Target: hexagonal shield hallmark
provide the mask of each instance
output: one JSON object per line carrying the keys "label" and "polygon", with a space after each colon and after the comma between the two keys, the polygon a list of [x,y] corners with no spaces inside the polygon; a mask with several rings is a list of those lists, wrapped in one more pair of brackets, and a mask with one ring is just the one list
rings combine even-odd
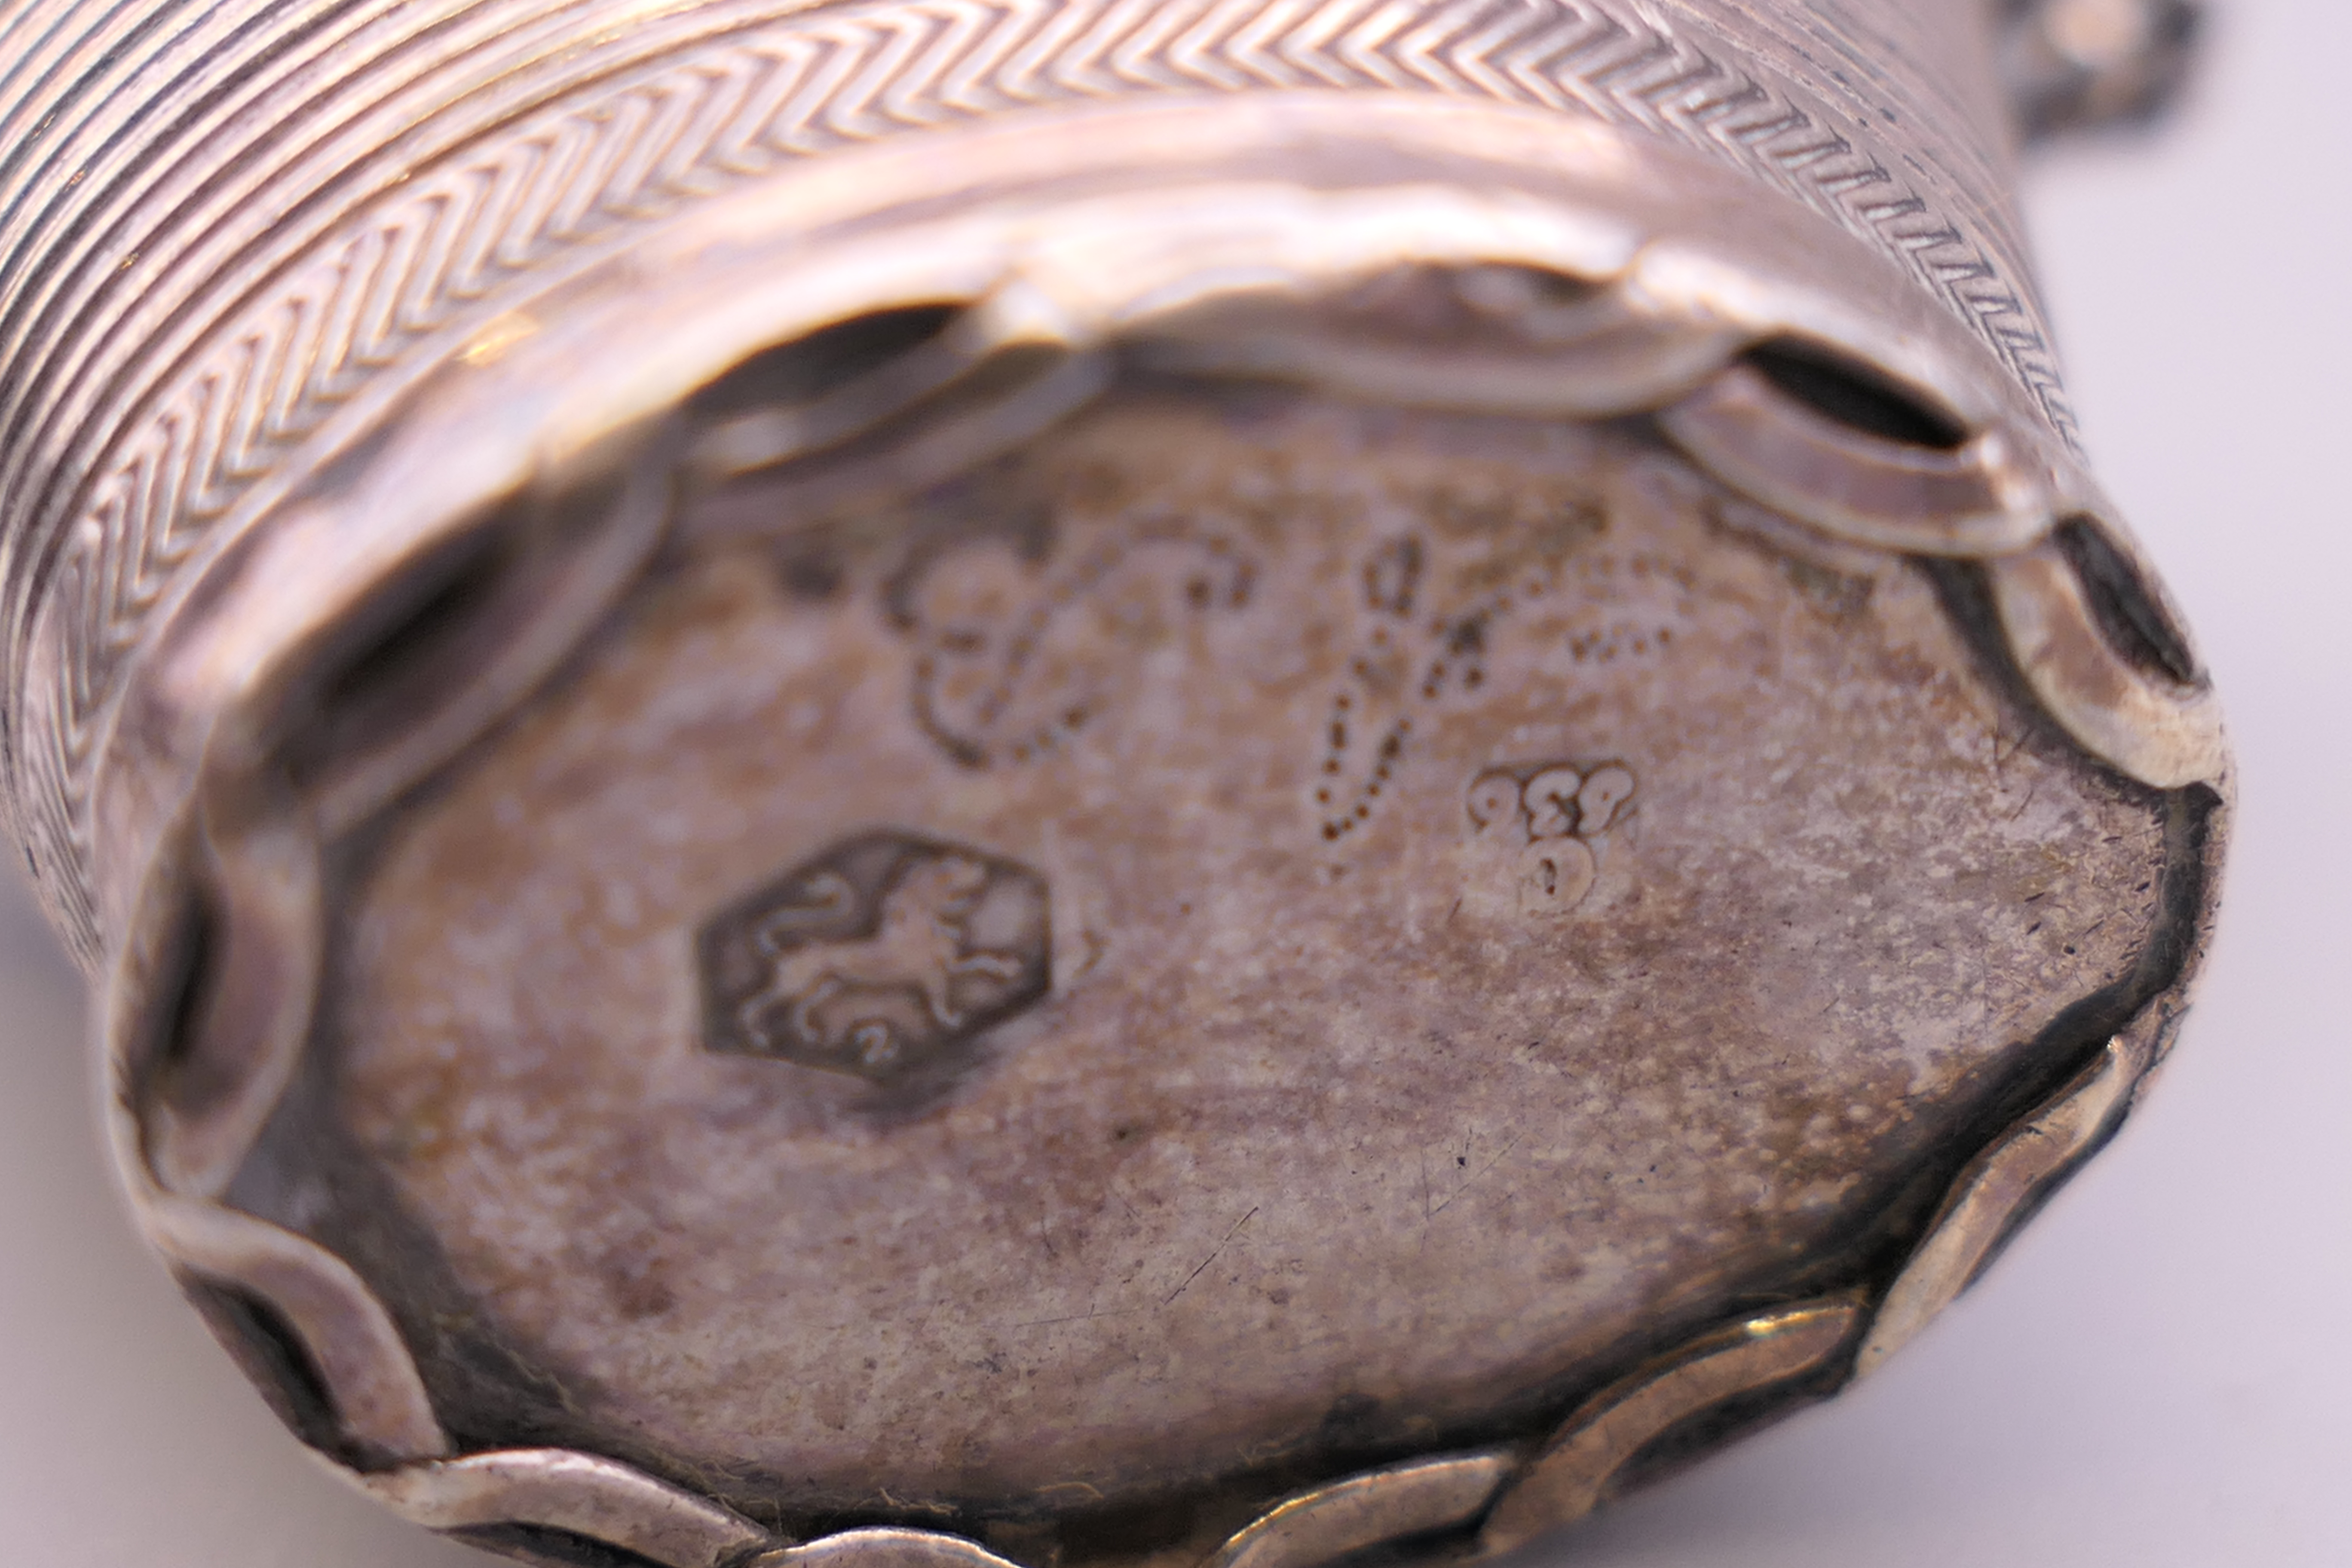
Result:
{"label": "hexagonal shield hallmark", "polygon": [[848,838],[711,919],[698,939],[705,1043],[713,1050],[774,1058],[886,1083],[948,1062],[986,1030],[1035,1002],[1049,988],[1050,899],[1045,879],[1024,865],[967,847],[883,829]]}

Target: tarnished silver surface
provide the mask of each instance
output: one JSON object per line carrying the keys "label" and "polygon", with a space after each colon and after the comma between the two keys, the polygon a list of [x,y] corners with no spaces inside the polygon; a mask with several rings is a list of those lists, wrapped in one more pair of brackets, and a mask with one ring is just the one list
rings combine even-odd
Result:
{"label": "tarnished silver surface", "polygon": [[2139,111],[2174,74],[2174,25],[2114,5],[1022,3],[418,7],[374,11],[0,9],[0,407],[10,800],[52,915],[103,984],[117,1154],[149,1236],[304,1440],[420,1523],[538,1562],[1307,1564],[1387,1544],[1497,1554],[1891,1353],[2109,1132],[2168,1042],[2210,913],[2229,769],[2210,687],[2149,569],[2085,471],[2009,208],[2008,153],[2019,132]]}

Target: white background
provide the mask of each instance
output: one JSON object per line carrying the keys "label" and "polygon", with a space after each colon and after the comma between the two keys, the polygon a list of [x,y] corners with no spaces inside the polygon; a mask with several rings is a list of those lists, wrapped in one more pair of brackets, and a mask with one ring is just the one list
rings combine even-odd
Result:
{"label": "white background", "polygon": [[[2215,58],[2192,110],[2153,143],[2074,148],[2038,165],[2027,188],[2050,296],[2098,466],[2183,601],[2228,698],[2243,790],[2221,937],[2181,1047],[2149,1107],[1969,1296],[1874,1382],[1606,1514],[1559,1546],[1559,1568],[1901,1564],[1901,1568],[2193,1568],[2352,1564],[2352,1051],[2347,1048],[2352,930],[2352,119],[2343,106],[2352,9],[2344,0],[2220,0]],[[0,1563],[75,1568],[459,1568],[487,1561],[429,1538],[341,1489],[278,1430],[132,1237],[100,1162],[82,1048],[81,986],[15,886],[0,881]]]}

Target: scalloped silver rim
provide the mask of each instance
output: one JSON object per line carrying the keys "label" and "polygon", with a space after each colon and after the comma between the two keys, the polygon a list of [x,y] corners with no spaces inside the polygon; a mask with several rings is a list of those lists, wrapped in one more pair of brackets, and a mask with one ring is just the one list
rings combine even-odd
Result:
{"label": "scalloped silver rim", "polygon": [[[347,587],[277,623],[278,643],[257,660],[248,621],[229,647],[218,616],[157,672],[183,703],[228,716],[204,734],[194,799],[149,849],[136,909],[109,994],[106,1032],[118,1089],[114,1147],[152,1241],[180,1268],[253,1293],[278,1310],[310,1356],[352,1444],[385,1461],[357,1484],[420,1522],[445,1531],[513,1524],[566,1531],[676,1568],[926,1560],[1003,1568],[1004,1559],[955,1535],[894,1526],[849,1531],[805,1543],[779,1539],[719,1506],[612,1460],[554,1449],[455,1456],[387,1311],[348,1265],[294,1234],[226,1207],[217,1197],[283,1091],[299,1040],[281,1020],[224,1112],[156,1141],[135,1098],[169,921],[192,877],[279,887],[336,831],[415,783],[527,690],[626,584],[664,528],[652,505],[681,462],[667,412],[751,343],[786,342],[835,321],[953,290],[975,310],[973,356],[1050,336],[1073,368],[1032,402],[987,408],[942,444],[936,462],[960,465],[1025,437],[1102,385],[1115,345],[1139,343],[1161,363],[1297,380],[1344,397],[1579,418],[1651,413],[1685,454],[1731,488],[1839,543],[1975,561],[1986,574],[2011,657],[2052,715],[2091,757],[2158,788],[2224,781],[2227,763],[2212,697],[2150,677],[2106,646],[2083,585],[2047,538],[2061,519],[2096,516],[2085,479],[2032,461],[2038,439],[1973,392],[1967,370],[1924,378],[1965,426],[1962,445],[1936,461],[1824,421],[1746,369],[1747,348],[1791,336],[1827,345],[1910,385],[1939,362],[1913,337],[1891,346],[1818,286],[1740,269],[1699,237],[1643,229],[1622,215],[1417,186],[1333,192],[1258,178],[1056,205],[1051,225],[992,209],[842,246],[770,289],[757,333],[737,310],[623,388],[596,387],[542,406],[527,462],[478,442],[444,457],[456,485],[540,483],[585,464],[625,471],[626,504],[582,556],[578,595],[489,701],[467,707],[332,811],[254,796],[254,753],[331,612],[449,525],[448,487],[385,519]],[[1709,1331],[1588,1403],[1542,1445],[1438,1458],[1348,1478],[1283,1502],[1224,1543],[1203,1568],[1299,1568],[1381,1542],[1485,1521],[1478,1550],[1496,1552],[1582,1517],[1643,1447],[1681,1420],[1747,1393],[1836,1373],[1843,1357],[1873,1367],[1958,1292],[2024,1203],[2111,1123],[2153,1053],[2119,1040],[2099,1065],[1971,1165],[1891,1291],[1876,1303],[1839,1296]],[[1605,298],[1567,331],[1548,321],[1523,363],[1481,384],[1473,365],[1422,379],[1412,359],[1307,331],[1278,341],[1235,333],[1233,311],[1317,298],[1398,262],[1555,271]],[[507,322],[460,353],[478,381],[437,416],[445,430],[466,419],[489,387],[523,379],[545,340],[594,328]],[[1421,106],[1383,132],[1478,141],[1458,106]],[[240,582],[238,598],[264,603],[274,588],[265,562]],[[407,431],[378,463],[397,475],[421,437]],[[315,973],[316,931],[299,950],[280,973]],[[768,210],[739,216],[738,244],[777,218]],[[1868,471],[1858,485],[1822,484],[1840,461]],[[2135,542],[2106,526],[2108,542],[2138,565]],[[1228,255],[1257,258],[1245,276],[1220,264]],[[194,1140],[203,1157],[156,1156]],[[1190,248],[1160,243],[1182,226]]]}

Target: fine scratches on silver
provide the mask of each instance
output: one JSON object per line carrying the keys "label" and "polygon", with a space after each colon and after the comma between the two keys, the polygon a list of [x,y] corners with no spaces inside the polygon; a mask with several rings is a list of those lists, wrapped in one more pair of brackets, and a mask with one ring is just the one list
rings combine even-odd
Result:
{"label": "fine scratches on silver", "polygon": [[[710,1568],[745,1547],[773,1546],[769,1563],[905,1563],[911,1553],[986,1568],[1000,1560],[961,1538],[904,1529],[856,1531],[798,1547],[772,1542],[735,1515],[614,1461],[551,1451],[453,1460],[414,1363],[382,1305],[351,1268],[310,1242],[208,1202],[243,1155],[290,1071],[284,1052],[216,1053],[246,1076],[222,1102],[236,1107],[202,1142],[150,1104],[145,1127],[123,1140],[156,1244],[184,1268],[268,1300],[306,1346],[353,1442],[396,1463],[365,1480],[369,1489],[416,1517],[454,1531],[509,1524],[561,1529],[677,1568]],[[1657,1370],[1597,1397],[1524,1467],[1501,1450],[1412,1464],[1353,1478],[1283,1504],[1223,1547],[1219,1568],[1304,1568],[1380,1541],[1465,1524],[1498,1486],[1505,1489],[1481,1540],[1497,1551],[1578,1518],[1601,1499],[1624,1462],[1673,1424],[1738,1395],[1812,1375],[1833,1363],[1865,1309],[1842,1299],[1748,1321],[1704,1335]],[[2161,784],[2210,776],[2221,765],[2214,742],[2181,739],[2183,701],[2146,697],[2155,678],[2132,668],[2074,676],[2064,660],[2104,647],[2084,589],[2062,552],[2034,542],[2022,556],[1999,553],[2035,530],[2009,526],[1979,540],[1945,531],[1913,547],[1983,550],[2020,666],[2092,752]],[[1864,1356],[1872,1366],[1951,1296],[2032,1187],[2095,1132],[2146,1063],[2117,1056],[2093,1080],[1987,1156],[1962,1179],[1947,1222],[1885,1301]],[[316,946],[317,905],[299,893],[310,815],[249,798],[255,826],[205,837],[228,955],[276,944],[289,974]],[[1474,825],[1499,821],[1536,847],[1600,831],[1629,809],[1637,786],[1622,765],[1598,761],[1496,773],[1467,805]],[[154,1052],[150,999],[162,979],[152,964],[128,967],[111,1015],[123,1082],[141,1082],[128,1065]],[[1879,542],[1878,525],[1855,527],[1849,512],[1797,510],[1800,520],[1833,537]],[[233,746],[211,752],[214,798],[225,799],[244,760]],[[259,683],[262,694],[301,688],[292,675]],[[281,657],[294,658],[316,639],[295,636]],[[1920,507],[1920,527],[1942,528],[1940,513]],[[278,1036],[255,1013],[256,1039]],[[267,898],[235,889],[290,889]],[[157,898],[176,883],[159,872]]]}
{"label": "fine scratches on silver", "polygon": [[1978,1156],[1958,1178],[1926,1237],[1876,1308],[1856,1359],[1855,1377],[1870,1375],[1920,1332],[1972,1282],[2031,1200],[2062,1176],[2116,1126],[2149,1068],[2165,1020],[2150,1015],[2108,1042],[2093,1063],[2036,1114]]}
{"label": "fine scratches on silver", "polygon": [[[1842,85],[1807,65],[1811,15],[1771,27],[1729,0],[1449,0],[1416,10],[1311,0],[1257,17],[1209,0],[887,0],[808,8],[744,0],[668,7],[587,38],[555,0],[362,8],[255,63],[251,5],[30,3],[0,26],[1,249],[0,384],[1,574],[8,806],[47,904],[84,964],[103,969],[114,1152],[150,1239],[184,1278],[266,1309],[327,1399],[346,1476],[411,1519],[467,1539],[541,1531],[679,1568],[1011,1568],[961,1536],[889,1524],[797,1542],[622,1461],[554,1448],[460,1454],[386,1305],[342,1258],[224,1198],[302,1065],[327,942],[320,865],[534,691],[674,537],[677,495],[726,479],[811,511],[990,458],[1099,396],[1120,363],[1279,381],[1359,402],[1524,417],[1646,416],[1706,475],[1817,541],[1964,563],[2025,689],[2090,760],[2160,791],[2227,781],[2218,706],[2201,670],[2127,647],[2115,625],[2161,615],[2137,548],[2089,484],[1990,163],[1929,174],[1906,138],[1963,148],[1967,128],[1881,129],[1876,104],[1912,94],[1903,79]],[[575,405],[551,292],[620,275],[689,217],[757,250],[772,195],[835,154],[963,126],[1017,140],[1020,124],[1130,174],[1167,129],[1118,119],[1243,98],[1265,121],[1200,119],[1202,143],[1284,133],[1510,173],[1493,191],[1316,187],[1192,171],[1181,211],[956,215],[901,246],[887,277],[853,257],[756,324],[772,344],[912,301],[962,312],[938,342],[811,407],[694,419],[688,407],[749,339],[678,331],[647,377]],[[1585,1515],[1659,1436],[1731,1400],[1874,1369],[1968,1283],[2021,1212],[2112,1128],[2156,1054],[2147,1020],[1967,1167],[1892,1282],[1707,1328],[1583,1404],[1540,1447],[1446,1453],[1344,1477],[1278,1504],[1201,1558],[1201,1568],[1312,1568],[1386,1542],[1454,1530],[1498,1553]],[[936,847],[909,853],[860,894],[875,929],[801,931],[779,909],[737,911],[754,969],[718,1014],[723,1047],[888,1079],[1046,994],[1055,913],[1026,868]],[[1525,906],[1572,912],[1658,775],[1547,750],[1475,773],[1465,810]],[[459,671],[380,733],[321,731],[310,756],[289,740],[351,671],[354,624],[379,630],[458,582],[432,576],[451,562],[492,561]],[[1039,754],[1088,694],[1020,660],[960,669],[943,641],[929,715],[980,765]],[[256,141],[226,182],[155,148],[129,88],[171,47],[215,66],[225,86],[171,134]],[[1348,291],[1404,268],[1431,270],[1486,336],[1398,345],[1345,319]],[[1920,416],[1923,439],[1845,423],[1766,373],[1758,355],[1799,339]],[[1793,216],[1822,235],[1822,279],[1726,249],[1710,179],[1752,184],[1755,233]],[[340,60],[339,115],[404,125],[406,152],[280,132],[324,60]],[[1171,533],[1160,545],[1209,563],[1203,625],[1247,592],[1239,547]],[[1909,36],[1895,6],[1854,0],[1890,59]],[[1061,605],[1049,583],[1016,623],[1046,647]],[[455,461],[434,419],[467,422],[489,457]],[[856,1011],[912,976],[924,1016]],[[1008,910],[1003,940],[972,935],[982,908]],[[844,229],[882,221],[835,189]],[[474,77],[516,83],[509,95],[451,90]],[[816,908],[814,874],[785,903]]]}

